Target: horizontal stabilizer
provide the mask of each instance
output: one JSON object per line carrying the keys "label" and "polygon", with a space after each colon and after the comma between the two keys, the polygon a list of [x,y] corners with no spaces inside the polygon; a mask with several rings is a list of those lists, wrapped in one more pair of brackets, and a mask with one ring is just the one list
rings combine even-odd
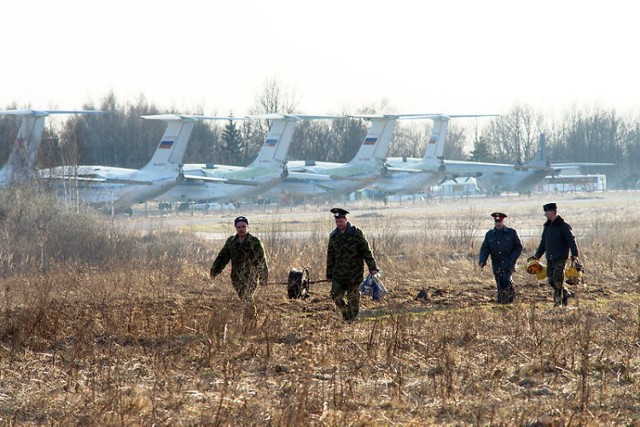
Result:
{"label": "horizontal stabilizer", "polygon": [[343,119],[345,116],[325,115],[312,115],[294,114],[272,113],[266,114],[260,114],[248,116],[248,118],[255,119],[278,120],[302,120],[325,119]]}
{"label": "horizontal stabilizer", "polygon": [[409,119],[428,118],[437,117],[441,114],[387,114],[381,113],[383,114],[374,114],[352,115],[348,117],[354,118],[358,118],[370,120],[379,119],[395,120],[398,119]]}
{"label": "horizontal stabilizer", "polygon": [[105,112],[98,110],[44,110],[22,109],[17,110],[0,110],[0,115],[7,115],[28,116],[45,117],[52,114],[102,114]]}
{"label": "horizontal stabilizer", "polygon": [[211,120],[245,120],[245,117],[235,117],[213,116],[190,115],[176,114],[158,114],[154,115],[148,115],[140,116],[144,119],[149,120],[160,120],[164,121],[179,120],[188,121]]}
{"label": "horizontal stabilizer", "polygon": [[444,114],[439,113],[435,114],[401,114],[399,118],[408,120],[415,119],[445,119],[466,118],[489,117],[497,117],[501,115],[497,114]]}

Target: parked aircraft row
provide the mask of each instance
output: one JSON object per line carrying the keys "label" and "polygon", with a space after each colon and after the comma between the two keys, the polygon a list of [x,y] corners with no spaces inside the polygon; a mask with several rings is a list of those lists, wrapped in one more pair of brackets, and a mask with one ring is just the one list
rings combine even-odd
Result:
{"label": "parked aircraft row", "polygon": [[[612,165],[604,163],[574,163],[552,164],[546,158],[544,133],[535,156],[527,165],[516,165],[443,160],[449,120],[457,118],[489,116],[493,115],[393,114],[350,116],[368,120],[371,124],[355,157],[347,164],[286,160],[296,123],[301,120],[339,119],[344,117],[282,114],[270,114],[246,117],[218,117],[170,114],[143,116],[144,120],[163,120],[167,126],[154,154],[148,164],[139,170],[106,166],[61,166],[35,172],[35,161],[46,116],[53,114],[101,114],[94,110],[63,111],[49,110],[4,110],[0,114],[21,115],[22,122],[8,161],[0,171],[0,186],[35,175],[53,183],[60,195],[84,203],[105,204],[115,209],[127,209],[134,204],[152,200],[164,202],[233,202],[258,195],[278,196],[284,194],[301,197],[347,194],[362,188],[369,188],[386,193],[416,193],[447,178],[476,177],[479,187],[493,191],[528,191],[546,176],[578,167]],[[253,120],[270,119],[271,127],[255,160],[247,167],[225,165],[181,164],[195,122],[205,120]],[[428,119],[435,122],[423,158],[387,158],[390,143],[398,120],[415,120]]]}

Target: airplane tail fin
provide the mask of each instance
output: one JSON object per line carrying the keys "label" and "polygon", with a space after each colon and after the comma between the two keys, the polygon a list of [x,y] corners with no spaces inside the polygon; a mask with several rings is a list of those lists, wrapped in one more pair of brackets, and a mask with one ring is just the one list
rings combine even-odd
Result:
{"label": "airplane tail fin", "polygon": [[433,125],[430,137],[428,141],[423,159],[423,163],[429,163],[438,164],[440,163],[444,153],[444,148],[448,131],[448,127],[450,116],[444,115],[435,115],[432,117],[433,121]]}
{"label": "airplane tail fin", "polygon": [[272,125],[255,160],[248,167],[263,166],[273,164],[281,165],[286,163],[286,159],[297,121],[308,119],[334,119],[343,118],[340,116],[322,116],[291,114],[285,114],[273,113],[250,116],[250,118],[257,119],[266,119],[272,121]]}
{"label": "airplane tail fin", "polygon": [[229,117],[219,117],[173,114],[142,115],[141,117],[147,120],[160,120],[167,123],[166,128],[155,152],[150,161],[140,170],[165,169],[178,170],[182,163],[183,157],[187,147],[189,139],[195,123],[201,120],[241,120],[245,118]]}
{"label": "airplane tail fin", "polygon": [[21,124],[19,129],[11,152],[7,162],[0,171],[0,182],[4,183],[9,182],[15,182],[31,178],[35,175],[37,154],[41,143],[45,120],[46,117],[52,114],[87,114],[102,113],[101,111],[95,110],[34,110],[26,109],[24,110],[6,110],[0,111],[1,115],[16,115],[21,117]]}
{"label": "airplane tail fin", "polygon": [[544,133],[540,133],[538,145],[537,150],[534,156],[527,164],[528,166],[545,167],[550,167],[550,163],[546,153],[546,136]]}
{"label": "airplane tail fin", "polygon": [[425,153],[423,157],[423,163],[427,163],[440,164],[444,154],[444,149],[448,132],[448,126],[450,119],[459,118],[495,117],[500,115],[494,114],[481,114],[459,115],[433,114],[414,114],[406,118],[417,119],[421,119],[428,118],[434,121],[430,137],[426,147]]}
{"label": "airplane tail fin", "polygon": [[363,118],[369,120],[371,124],[358,151],[353,159],[348,164],[368,164],[372,162],[384,161],[386,159],[397,121],[400,116],[396,115],[384,114],[382,115],[372,115],[350,116],[357,118]]}
{"label": "airplane tail fin", "polygon": [[495,116],[496,115],[455,115],[433,114],[387,114],[375,116],[351,116],[354,117],[365,118],[371,120],[372,124],[358,153],[352,162],[367,162],[372,159],[379,160],[384,160],[388,154],[389,144],[392,139],[397,120],[424,119],[426,118],[434,120],[434,124],[430,139],[428,142],[423,161],[439,164],[444,152],[444,146],[448,130],[448,123],[451,118],[468,117]]}

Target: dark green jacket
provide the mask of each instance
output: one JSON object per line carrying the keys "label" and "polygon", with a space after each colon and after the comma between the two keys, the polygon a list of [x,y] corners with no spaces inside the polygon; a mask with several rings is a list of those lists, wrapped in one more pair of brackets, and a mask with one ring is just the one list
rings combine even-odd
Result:
{"label": "dark green jacket", "polygon": [[347,228],[343,234],[336,228],[330,235],[327,253],[326,274],[326,279],[331,279],[340,283],[358,283],[363,280],[364,270],[364,264],[365,262],[370,270],[378,270],[368,242],[362,232],[363,231],[347,222]]}
{"label": "dark green jacket", "polygon": [[234,284],[243,284],[251,282],[256,283],[259,281],[264,284],[268,281],[268,266],[266,261],[264,248],[260,240],[256,237],[248,233],[244,242],[240,242],[237,234],[228,238],[225,244],[213,263],[211,270],[211,274],[217,275],[222,272],[226,265],[231,261],[231,279]]}

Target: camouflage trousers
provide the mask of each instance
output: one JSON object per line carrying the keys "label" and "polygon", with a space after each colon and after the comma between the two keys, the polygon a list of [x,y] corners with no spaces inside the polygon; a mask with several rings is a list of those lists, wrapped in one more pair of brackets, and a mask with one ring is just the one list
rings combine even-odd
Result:
{"label": "camouflage trousers", "polygon": [[253,282],[249,283],[243,282],[233,282],[233,286],[243,305],[243,320],[245,328],[251,328],[255,326],[257,321],[257,307],[254,300],[253,295],[257,287],[257,283]]}
{"label": "camouflage trousers", "polygon": [[564,271],[566,263],[566,260],[548,260],[547,267],[547,272],[548,284],[553,288],[554,292],[553,302],[555,306],[566,306],[568,303],[568,298],[574,295],[564,286]]}
{"label": "camouflage trousers", "polygon": [[[341,312],[344,321],[350,321],[356,320],[359,314],[360,302],[360,294],[359,289],[360,282],[356,282],[346,283],[333,280],[330,296],[336,306]],[[346,302],[345,299],[345,294],[346,296]]]}
{"label": "camouflage trousers", "polygon": [[497,287],[497,302],[500,304],[510,304],[514,302],[515,296],[515,292],[513,284],[512,275],[511,271],[504,272],[500,271],[494,275]]}

